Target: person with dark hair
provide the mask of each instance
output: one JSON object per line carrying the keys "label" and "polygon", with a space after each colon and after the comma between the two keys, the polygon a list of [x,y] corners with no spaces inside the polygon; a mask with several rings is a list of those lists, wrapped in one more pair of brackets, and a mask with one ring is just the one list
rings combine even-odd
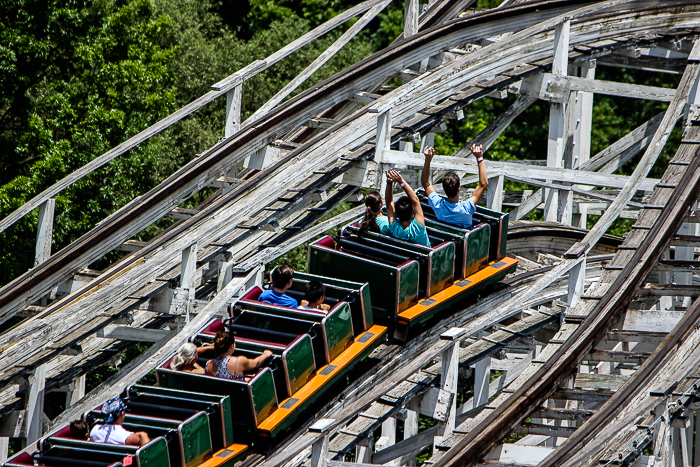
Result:
{"label": "person with dark hair", "polygon": [[[385,194],[390,234],[395,238],[431,247],[427,233],[422,209],[418,198],[411,186],[403,179],[398,171],[391,169],[387,171],[387,185]],[[406,195],[401,197],[396,203],[393,203],[393,183],[399,183]]]}
{"label": "person with dark hair", "polygon": [[105,417],[104,424],[98,424],[94,426],[90,433],[90,440],[94,442],[121,445],[143,446],[151,441],[146,432],[138,432],[134,433],[124,429],[122,425],[125,419],[126,404],[117,396],[106,401],[103,405],[101,411]]}
{"label": "person with dark hair", "polygon": [[271,273],[271,277],[273,285],[271,289],[266,290],[259,296],[259,301],[281,306],[294,308],[298,308],[298,302],[285,293],[292,284],[294,269],[285,264],[276,266]]}
{"label": "person with dark hair", "polygon": [[84,420],[80,419],[78,420],[71,421],[69,425],[70,429],[71,437],[75,439],[84,440],[89,440],[89,428],[87,423]]}
{"label": "person with dark hair", "polygon": [[488,180],[483,157],[482,145],[472,144],[471,151],[477,160],[479,183],[469,200],[460,201],[460,193],[461,181],[458,175],[453,172],[448,173],[444,178],[442,183],[447,201],[437,194],[429,179],[431,161],[434,156],[434,148],[428,146],[424,151],[425,161],[421,177],[421,183],[428,197],[429,203],[433,209],[438,220],[468,229],[472,228],[472,218],[476,210],[476,206],[488,185]]}
{"label": "person with dark hair", "polygon": [[206,374],[210,376],[241,381],[245,380],[244,373],[252,371],[259,367],[272,355],[272,351],[266,350],[259,356],[254,359],[250,359],[244,356],[231,357],[235,350],[235,339],[233,335],[224,331],[219,331],[216,336],[214,342],[214,348],[218,356],[208,361],[206,367]]}
{"label": "person with dark hair", "polygon": [[330,306],[323,303],[325,296],[325,285],[318,281],[310,281],[305,288],[305,300],[302,301],[298,309],[330,311]]}
{"label": "person with dark hair", "polygon": [[383,199],[378,191],[372,191],[366,195],[365,200],[366,211],[363,219],[360,224],[359,235],[361,235],[367,230],[385,235],[389,235],[389,225],[388,218],[382,214]]}

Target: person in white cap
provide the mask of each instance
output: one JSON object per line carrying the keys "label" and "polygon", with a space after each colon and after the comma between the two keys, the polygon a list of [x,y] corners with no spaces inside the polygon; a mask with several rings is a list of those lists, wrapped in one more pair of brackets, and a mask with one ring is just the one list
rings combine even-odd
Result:
{"label": "person in white cap", "polygon": [[143,446],[151,440],[146,432],[131,432],[122,427],[122,423],[124,422],[126,405],[119,397],[115,397],[108,400],[103,404],[101,412],[106,416],[103,424],[96,425],[90,432],[90,440],[94,442],[121,445]]}

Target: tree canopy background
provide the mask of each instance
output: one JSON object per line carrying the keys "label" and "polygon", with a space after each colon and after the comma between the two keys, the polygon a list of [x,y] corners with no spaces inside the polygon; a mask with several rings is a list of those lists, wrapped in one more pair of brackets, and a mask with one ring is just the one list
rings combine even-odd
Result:
{"label": "tree canopy background", "polygon": [[[211,85],[257,59],[262,59],[342,11],[360,2],[357,0],[95,0],[0,0],[0,217],[5,217],[36,195],[91,160],[208,91]],[[223,98],[58,194],[52,251],[58,251],[139,194],[143,194],[197,154],[212,146],[223,133],[225,102]],[[396,0],[377,19],[299,89],[297,93],[390,44],[403,30],[403,1]],[[661,103],[610,97],[595,97],[592,154],[598,152],[666,107]],[[252,79],[243,87],[243,119],[250,115],[312,61],[348,28],[348,23]],[[538,102],[520,116],[487,152],[487,159],[541,159],[546,158],[548,103]],[[0,285],[33,267],[37,216],[35,211],[0,235]],[[449,121],[448,130],[436,137],[437,154],[451,154],[510,105],[514,97],[502,100],[482,99],[465,108],[465,120]],[[598,78],[675,88],[678,76],[598,68]],[[165,220],[139,234],[141,239],[149,238],[169,222]],[[671,154],[667,148],[651,176],[659,176]],[[499,2],[482,0],[476,5],[481,8],[495,7]],[[296,263],[304,255],[296,252],[284,259]],[[622,233],[624,222],[615,226],[612,233]],[[632,173],[633,161],[619,173]],[[505,188],[523,188],[510,182]],[[107,265],[108,258],[93,267]],[[679,140],[678,130],[672,137]]]}

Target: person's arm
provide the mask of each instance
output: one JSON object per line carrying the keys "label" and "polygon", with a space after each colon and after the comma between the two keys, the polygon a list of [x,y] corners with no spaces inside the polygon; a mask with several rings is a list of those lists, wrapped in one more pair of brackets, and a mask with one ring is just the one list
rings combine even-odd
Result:
{"label": "person's arm", "polygon": [[202,355],[202,354],[215,348],[213,344],[208,344],[210,345],[204,345],[200,347],[197,347],[197,353],[198,357]]}
{"label": "person's arm", "polygon": [[210,376],[216,376],[218,369],[217,365],[216,364],[213,360],[214,359],[210,359],[207,363],[206,366],[205,371],[206,369],[206,374]]}
{"label": "person's arm", "polygon": [[403,179],[399,172],[391,168],[387,173],[387,179],[400,184],[406,194],[410,199],[415,220],[422,226],[425,226],[423,211],[418,198],[411,186]]}
{"label": "person's arm", "polygon": [[483,160],[483,156],[482,145],[477,145],[473,144],[471,148],[471,152],[477,160],[479,179],[479,183],[473,193],[471,198],[475,206],[480,200],[484,192],[488,185],[488,180],[485,165]]}
{"label": "person's arm", "polygon": [[150,442],[150,438],[146,432],[137,432],[130,435],[125,441],[125,445],[137,446],[141,447]]}
{"label": "person's arm", "polygon": [[388,175],[389,171],[387,171],[387,183],[385,193],[385,197],[387,216],[389,224],[393,223],[396,219],[395,215],[393,199],[393,181],[390,180]]}
{"label": "person's arm", "polygon": [[[238,364],[241,371],[246,372],[254,370],[261,366],[269,357],[273,355],[272,351],[266,349],[262,354],[254,359],[249,359],[245,357],[239,357],[238,359],[240,360]],[[229,366],[233,360],[232,358],[229,362]]]}
{"label": "person's arm", "polygon": [[427,147],[424,151],[425,160],[423,168],[421,175],[421,184],[424,189],[427,196],[436,191],[430,182],[430,165],[433,157],[435,153],[433,147]]}

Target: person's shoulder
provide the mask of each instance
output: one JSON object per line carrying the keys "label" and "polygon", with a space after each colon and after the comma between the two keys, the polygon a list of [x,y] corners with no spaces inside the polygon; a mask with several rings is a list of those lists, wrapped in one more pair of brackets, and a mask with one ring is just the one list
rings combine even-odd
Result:
{"label": "person's shoulder", "polygon": [[472,199],[470,198],[469,198],[465,200],[461,200],[459,203],[460,205],[467,213],[472,214],[476,212],[476,207]]}

